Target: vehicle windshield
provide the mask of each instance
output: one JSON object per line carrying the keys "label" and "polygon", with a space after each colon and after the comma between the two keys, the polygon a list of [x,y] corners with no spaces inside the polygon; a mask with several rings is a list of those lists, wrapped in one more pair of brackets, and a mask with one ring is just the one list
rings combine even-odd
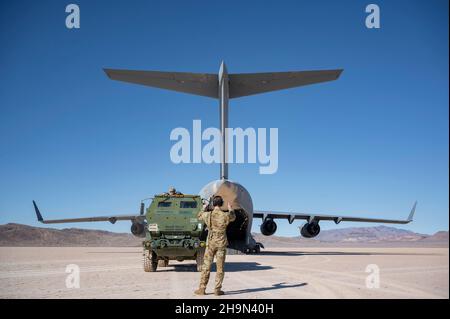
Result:
{"label": "vehicle windshield", "polygon": [[180,208],[197,208],[197,202],[195,201],[181,201],[180,204]]}
{"label": "vehicle windshield", "polygon": [[173,202],[167,201],[163,201],[158,203],[158,207],[170,207],[172,203]]}

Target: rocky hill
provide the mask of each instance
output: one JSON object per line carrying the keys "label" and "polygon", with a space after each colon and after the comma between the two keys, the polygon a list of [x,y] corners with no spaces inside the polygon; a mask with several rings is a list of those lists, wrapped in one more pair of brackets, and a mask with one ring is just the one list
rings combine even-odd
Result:
{"label": "rocky hill", "polygon": [[[374,227],[356,227],[327,230],[322,231],[317,238],[311,239],[307,239],[299,237],[264,236],[258,233],[253,234],[257,242],[261,242],[267,247],[279,247],[305,245],[317,245],[328,244],[332,245],[345,244],[422,244],[431,245],[448,246],[449,238],[448,231],[440,231],[433,235],[421,234],[406,230],[393,227],[381,226]],[[98,230],[90,230],[74,228],[61,229],[61,230],[49,228],[35,227],[26,225],[9,223],[11,224],[0,225],[0,246],[95,246],[114,247],[127,246],[129,247],[141,245],[142,239],[135,237],[129,233],[120,233]]]}
{"label": "rocky hill", "polygon": [[0,225],[0,246],[108,246],[112,247],[123,246],[139,246],[142,240],[130,234],[123,233],[119,233],[97,230],[90,230],[74,228],[62,229],[62,230],[47,228],[34,227],[26,225],[9,223],[11,224]]}
{"label": "rocky hill", "polygon": [[433,235],[422,234],[398,228],[385,226],[376,226],[374,227],[353,227],[328,230],[324,230],[315,238],[311,239],[307,239],[300,236],[292,237],[264,236],[258,233],[253,234],[256,241],[262,243],[267,247],[278,247],[300,245],[304,246],[323,245],[359,245],[363,244],[372,245],[394,245],[405,246],[409,245],[418,246],[448,246],[449,242],[449,231],[440,231]]}
{"label": "rocky hill", "polygon": [[378,226],[374,227],[356,227],[328,230],[324,230],[317,236],[317,240],[325,242],[373,242],[388,241],[392,242],[397,241],[417,241],[429,237],[429,235],[421,234],[406,230],[393,227],[383,226]]}
{"label": "rocky hill", "polygon": [[432,242],[449,242],[449,232],[447,231],[439,231],[434,234],[430,236],[423,239],[423,241]]}

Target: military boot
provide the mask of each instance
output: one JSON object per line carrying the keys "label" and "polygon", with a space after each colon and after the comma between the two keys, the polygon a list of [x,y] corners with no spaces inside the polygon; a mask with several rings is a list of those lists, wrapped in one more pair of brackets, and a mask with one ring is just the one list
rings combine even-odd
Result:
{"label": "military boot", "polygon": [[205,295],[205,289],[203,288],[199,288],[193,292],[197,295]]}
{"label": "military boot", "polygon": [[223,292],[225,291],[223,291],[219,289],[218,289],[214,291],[214,295],[219,296],[226,294]]}

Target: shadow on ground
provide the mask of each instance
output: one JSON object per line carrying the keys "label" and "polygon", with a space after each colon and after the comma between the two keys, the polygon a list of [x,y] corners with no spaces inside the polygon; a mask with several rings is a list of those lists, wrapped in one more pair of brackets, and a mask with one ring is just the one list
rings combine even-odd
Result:
{"label": "shadow on ground", "polygon": [[439,254],[427,253],[404,253],[382,252],[344,252],[334,251],[326,252],[328,251],[312,252],[287,251],[263,251],[257,255],[276,256],[360,256],[397,256],[395,255],[402,256],[430,256],[437,255]]}
{"label": "shadow on ground", "polygon": [[278,289],[291,288],[302,287],[307,285],[307,283],[291,284],[285,284],[283,281],[282,283],[274,284],[270,286],[266,287],[253,288],[245,289],[230,291],[226,291],[227,296],[228,295],[234,295],[238,294],[251,293],[263,291],[278,290]]}
{"label": "shadow on ground", "polygon": [[142,250],[138,250],[140,251],[89,251],[85,253],[87,254],[142,254]]}
{"label": "shadow on ground", "polygon": [[[294,251],[262,251],[258,254],[251,254],[247,256],[255,256],[253,255],[262,256],[327,256],[397,256],[437,256],[442,255],[437,253],[418,253],[384,252],[351,252],[329,251],[310,252]],[[88,251],[87,254],[137,254],[142,253],[139,251]],[[240,253],[227,253],[227,255],[244,255],[246,254]],[[261,267],[256,269],[244,269],[247,270],[261,270]],[[232,263],[226,262],[228,266],[228,264],[234,264]],[[186,265],[178,265],[181,266],[188,266]],[[241,264],[240,262],[235,264]]]}
{"label": "shadow on ground", "polygon": [[[225,266],[225,272],[253,271],[257,271],[273,269],[273,267],[271,266],[262,265],[256,262],[230,262],[226,261]],[[188,272],[196,271],[196,263],[188,264],[176,264],[172,260],[168,267],[158,267],[158,271],[178,271],[176,272],[183,271],[190,271]],[[211,272],[216,272],[216,266],[214,262],[211,268]]]}

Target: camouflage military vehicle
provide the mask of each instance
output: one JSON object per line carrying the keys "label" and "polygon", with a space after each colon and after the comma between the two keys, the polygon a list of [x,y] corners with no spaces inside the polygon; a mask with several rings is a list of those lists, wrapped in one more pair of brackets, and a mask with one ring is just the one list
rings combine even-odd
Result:
{"label": "camouflage military vehicle", "polygon": [[207,235],[205,230],[204,223],[198,220],[197,216],[202,208],[202,201],[200,196],[169,192],[154,197],[150,205],[145,212],[146,218],[145,240],[143,242],[143,263],[144,271],[149,272],[155,272],[158,266],[164,267],[168,266],[170,260],[184,261],[185,260],[196,260],[197,266],[199,272],[203,261]]}

